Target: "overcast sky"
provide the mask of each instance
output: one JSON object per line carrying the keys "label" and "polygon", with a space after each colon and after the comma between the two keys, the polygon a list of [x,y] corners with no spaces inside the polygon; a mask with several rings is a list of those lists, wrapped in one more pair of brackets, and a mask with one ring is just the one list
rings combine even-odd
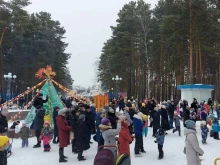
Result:
{"label": "overcast sky", "polygon": [[[117,14],[124,4],[128,3],[130,0],[31,0],[32,4],[28,8],[29,13],[44,11],[51,13],[52,19],[60,21],[61,25],[65,27],[66,33],[66,38],[65,42],[70,43],[66,51],[67,53],[71,53],[73,55],[69,61],[69,66],[72,77],[75,80],[74,85],[80,85],[86,87],[90,86],[95,84],[95,71],[94,64],[98,57],[100,56],[102,47],[104,42],[111,37],[111,33],[110,26],[116,25]],[[153,8],[158,0],[144,0],[148,3],[151,3]]]}

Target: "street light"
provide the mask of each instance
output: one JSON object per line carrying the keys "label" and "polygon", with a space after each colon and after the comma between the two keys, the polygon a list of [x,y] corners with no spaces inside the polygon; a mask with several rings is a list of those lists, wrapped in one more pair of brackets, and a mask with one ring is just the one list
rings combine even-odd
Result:
{"label": "street light", "polygon": [[7,75],[4,75],[5,81],[8,82],[7,85],[6,100],[10,100],[11,98],[11,83],[14,82],[16,81],[14,80],[18,77],[15,75],[11,75],[13,74],[9,72]]}
{"label": "street light", "polygon": [[117,75],[115,76],[117,77],[112,77],[112,80],[115,81],[116,85],[116,96],[117,94],[118,86],[118,82],[123,80],[122,79],[122,78]]}

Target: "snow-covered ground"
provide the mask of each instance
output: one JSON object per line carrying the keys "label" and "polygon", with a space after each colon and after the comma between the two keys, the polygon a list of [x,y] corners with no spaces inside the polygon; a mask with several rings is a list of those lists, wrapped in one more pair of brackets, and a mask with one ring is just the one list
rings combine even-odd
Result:
{"label": "snow-covered ground", "polygon": [[[134,158],[134,142],[130,145],[131,151],[131,157],[132,165],[142,165],[146,164],[159,165],[186,165],[186,158],[183,152],[185,138],[184,136],[180,137],[176,134],[173,134],[172,131],[168,131],[168,135],[165,138],[164,148],[164,152],[165,156],[163,160],[157,160],[158,155],[157,144],[153,143],[155,139],[152,136],[152,128],[149,128],[149,133],[147,138],[144,138],[144,147],[147,153],[142,157]],[[43,152],[43,147],[35,149],[32,148],[36,142],[36,138],[32,138],[28,140],[30,144],[28,148],[21,148],[21,139],[15,139],[13,143],[13,155],[8,158],[8,165],[50,165],[59,165],[58,158],[58,145],[52,144],[52,148],[51,152],[47,153]],[[198,140],[199,138],[201,148],[203,149],[205,153],[203,157],[202,165],[214,165],[214,158],[220,157],[220,141],[215,140],[209,137],[208,136],[207,145],[201,145],[201,138],[199,124],[201,122],[197,122]],[[62,164],[71,165],[75,164],[80,165],[80,164],[85,165],[92,165],[95,155],[96,155],[97,145],[96,143],[93,143],[88,151],[85,151],[83,155],[85,156],[87,160],[82,162],[78,162],[77,155],[71,153],[71,146],[65,148],[65,155],[68,156],[68,162]],[[182,130],[183,133],[183,127]]]}

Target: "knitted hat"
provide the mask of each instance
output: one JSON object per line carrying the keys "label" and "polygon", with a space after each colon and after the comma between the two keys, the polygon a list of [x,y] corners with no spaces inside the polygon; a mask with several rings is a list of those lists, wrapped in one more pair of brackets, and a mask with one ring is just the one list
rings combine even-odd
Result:
{"label": "knitted hat", "polygon": [[104,125],[108,125],[110,122],[110,120],[106,118],[104,118],[101,120],[101,124]]}
{"label": "knitted hat", "polygon": [[47,120],[44,124],[49,126],[50,124]]}
{"label": "knitted hat", "polygon": [[143,113],[142,112],[138,112],[138,114],[136,114],[142,118],[143,117]]}
{"label": "knitted hat", "polygon": [[206,121],[201,121],[201,125],[206,125]]}
{"label": "knitted hat", "polygon": [[191,120],[186,120],[185,123],[187,128],[193,128],[195,126],[195,122]]}
{"label": "knitted hat", "polygon": [[6,136],[0,136],[0,148],[4,146],[8,141],[9,143],[9,138]]}
{"label": "knitted hat", "polygon": [[147,115],[143,115],[142,117],[143,121],[147,121],[148,120],[148,116]]}
{"label": "knitted hat", "polygon": [[62,109],[58,111],[58,115],[62,115],[67,112],[67,109],[65,108],[63,109]]}
{"label": "knitted hat", "polygon": [[81,114],[78,119],[81,120],[85,120],[85,115]]}

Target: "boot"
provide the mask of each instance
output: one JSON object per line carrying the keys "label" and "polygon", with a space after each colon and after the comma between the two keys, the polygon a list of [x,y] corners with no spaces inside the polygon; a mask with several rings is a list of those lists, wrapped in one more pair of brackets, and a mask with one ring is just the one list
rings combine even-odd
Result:
{"label": "boot", "polygon": [[33,148],[37,148],[41,147],[41,143],[39,141],[37,144],[33,146]]}
{"label": "boot", "polygon": [[63,149],[59,149],[59,158],[60,156],[59,160],[60,164],[62,162],[67,162],[67,160],[65,160],[65,155],[64,157]]}
{"label": "boot", "polygon": [[56,144],[57,144],[57,142],[54,138],[53,140],[53,143]]}
{"label": "boot", "polygon": [[78,161],[85,161],[87,159],[85,159],[83,155],[82,157],[82,151],[79,151],[78,154]]}

